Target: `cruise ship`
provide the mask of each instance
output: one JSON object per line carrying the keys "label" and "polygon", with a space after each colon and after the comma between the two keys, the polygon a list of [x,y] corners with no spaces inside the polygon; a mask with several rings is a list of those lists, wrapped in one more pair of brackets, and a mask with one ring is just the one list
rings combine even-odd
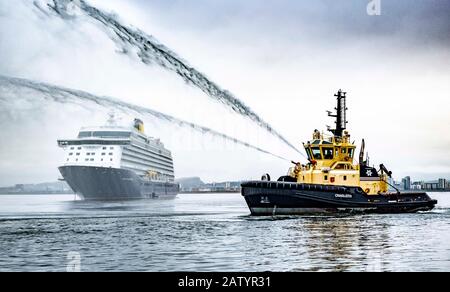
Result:
{"label": "cruise ship", "polygon": [[65,152],[64,162],[59,168],[60,173],[76,194],[86,200],[113,200],[155,198],[173,198],[179,193],[179,185],[174,182],[174,170],[171,152],[165,148],[160,140],[144,135],[144,123],[138,118],[128,127],[117,126],[113,113],[110,117],[105,126],[91,127],[82,128],[79,132],[77,138],[68,140],[58,140],[58,144]]}

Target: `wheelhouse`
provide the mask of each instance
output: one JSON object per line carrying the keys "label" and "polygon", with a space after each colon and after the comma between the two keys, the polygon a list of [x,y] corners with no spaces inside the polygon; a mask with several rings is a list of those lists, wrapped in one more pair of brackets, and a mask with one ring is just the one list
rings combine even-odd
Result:
{"label": "wheelhouse", "polygon": [[304,145],[305,150],[309,161],[340,161],[353,162],[356,146],[346,143],[333,143],[326,140],[313,140]]}

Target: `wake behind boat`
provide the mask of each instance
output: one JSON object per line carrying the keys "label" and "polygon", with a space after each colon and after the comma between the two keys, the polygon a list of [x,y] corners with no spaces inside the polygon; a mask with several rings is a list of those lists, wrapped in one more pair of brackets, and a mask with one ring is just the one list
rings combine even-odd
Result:
{"label": "wake behind boat", "polygon": [[346,92],[339,91],[336,95],[337,99],[336,113],[328,112],[329,116],[336,118],[336,129],[327,128],[333,135],[328,136],[315,129],[313,139],[304,145],[308,160],[306,165],[293,162],[296,167],[290,168],[287,176],[282,176],[276,181],[270,181],[270,175],[264,175],[261,181],[250,181],[242,184],[242,193],[253,215],[285,215],[311,213],[349,212],[376,213],[402,213],[432,210],[437,203],[424,192],[413,193],[409,192],[401,193],[400,191],[390,192],[388,179],[393,175],[382,163],[379,170],[369,165],[368,159],[364,159],[364,153],[365,144],[363,139],[358,164],[353,163],[356,146],[350,142],[350,135],[346,128],[347,124],[346,115]]}
{"label": "wake behind boat", "polygon": [[121,127],[116,125],[112,114],[107,125],[98,127],[90,127],[81,129],[76,139],[66,140],[58,140],[58,145],[66,152],[64,164],[58,168],[64,179],[75,192],[83,198],[89,200],[115,200],[149,198],[174,198],[179,191],[179,185],[174,182],[174,170],[171,152],[164,147],[160,140],[149,137],[144,134],[144,123],[137,118],[131,127]]}

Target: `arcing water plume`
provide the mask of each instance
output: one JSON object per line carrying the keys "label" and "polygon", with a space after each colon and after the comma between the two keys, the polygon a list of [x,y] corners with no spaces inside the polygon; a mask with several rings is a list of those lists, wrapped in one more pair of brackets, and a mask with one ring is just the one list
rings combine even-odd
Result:
{"label": "arcing water plume", "polygon": [[30,89],[34,91],[39,92],[36,96],[44,98],[46,100],[29,100],[33,98],[23,95],[19,95],[18,98],[27,99],[27,101],[41,103],[44,101],[49,101],[64,104],[76,104],[88,108],[95,105],[107,108],[112,108],[127,113],[133,112],[140,115],[149,115],[162,121],[182,127],[187,127],[198,132],[220,138],[248,148],[256,150],[265,154],[271,155],[280,159],[289,160],[261,148],[250,144],[214,130],[186,121],[168,115],[154,110],[127,103],[113,98],[96,96],[82,91],[70,89],[24,79],[7,77],[0,75],[0,105],[6,109],[9,100],[1,95],[3,90]]}
{"label": "arcing water plume", "polygon": [[[134,29],[122,24],[115,16],[104,12],[99,9],[88,4],[83,0],[52,0],[52,4],[47,4],[57,15],[64,19],[72,19],[76,17],[74,10],[78,10],[97,22],[114,42],[121,48],[123,52],[127,52],[131,49],[137,51],[137,55],[145,65],[157,64],[181,77],[187,83],[200,89],[210,97],[226,106],[236,113],[254,122],[260,127],[264,129],[301,154],[299,150],[261,118],[240,100],[227,91],[223,89],[200,72],[184,61],[167,47],[160,43],[153,37],[138,29]],[[35,1],[34,3],[42,12],[45,9]]]}

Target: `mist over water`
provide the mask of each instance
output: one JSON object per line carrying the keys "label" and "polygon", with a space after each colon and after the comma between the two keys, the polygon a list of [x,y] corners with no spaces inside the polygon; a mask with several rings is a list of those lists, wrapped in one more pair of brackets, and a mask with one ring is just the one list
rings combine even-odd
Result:
{"label": "mist over water", "polygon": [[[137,46],[126,43],[116,36],[116,32],[89,15],[78,7],[81,2],[69,1],[65,5],[67,13],[62,16],[48,6],[63,2],[43,0],[2,2],[0,6],[1,39],[0,54],[7,62],[0,63],[0,76],[4,76],[1,95],[0,124],[3,128],[5,140],[0,144],[2,167],[0,171],[0,187],[23,183],[36,183],[55,180],[59,175],[57,168],[64,158],[55,141],[62,138],[73,138],[81,126],[97,125],[105,123],[107,112],[116,107],[124,121],[138,117],[143,118],[146,125],[146,133],[160,139],[173,152],[177,177],[200,176],[205,182],[232,180],[252,180],[267,172],[275,176],[283,175],[290,165],[288,161],[297,160],[299,155],[287,144],[243,114],[238,114],[227,105],[212,98],[194,85],[155,61],[143,62]],[[187,63],[166,48],[169,54],[187,66]],[[163,55],[150,53],[148,57],[164,60]],[[121,98],[102,100],[100,96],[109,96]],[[78,89],[70,90],[74,95],[67,94],[67,88]],[[23,78],[13,82],[12,77]],[[40,165],[42,169],[38,170],[33,165]],[[78,90],[84,90],[81,98]],[[110,16],[117,20],[121,16]],[[23,139],[33,143],[22,143]],[[125,8],[123,14],[128,17]],[[71,102],[61,102],[67,99]],[[151,37],[138,30],[147,37]]]}
{"label": "mist over water", "polygon": [[13,98],[16,102],[22,100],[38,106],[46,102],[51,102],[63,104],[72,104],[79,105],[88,110],[90,110],[97,106],[107,110],[112,109],[128,114],[132,112],[142,116],[150,116],[164,122],[181,127],[189,128],[202,134],[220,138],[239,145],[285,160],[287,159],[256,146],[203,126],[179,119],[169,115],[147,108],[127,103],[117,99],[106,97],[100,97],[82,91],[70,89],[24,79],[7,77],[0,75],[0,103],[4,109],[8,108],[9,103]]}
{"label": "mist over water", "polygon": [[40,12],[49,17],[54,14],[68,21],[72,21],[82,15],[86,16],[95,21],[116,45],[120,48],[122,53],[129,54],[136,54],[139,58],[141,62],[147,65],[156,65],[160,66],[182,78],[185,82],[199,89],[212,99],[219,102],[235,113],[250,120],[276,137],[295,151],[301,153],[297,148],[293,145],[270,125],[261,118],[250,108],[228,91],[223,89],[177,55],[150,35],[138,29],[132,28],[121,23],[114,15],[104,12],[99,9],[88,4],[82,0],[75,1],[65,0],[54,0],[49,3],[35,1],[34,4]]}

